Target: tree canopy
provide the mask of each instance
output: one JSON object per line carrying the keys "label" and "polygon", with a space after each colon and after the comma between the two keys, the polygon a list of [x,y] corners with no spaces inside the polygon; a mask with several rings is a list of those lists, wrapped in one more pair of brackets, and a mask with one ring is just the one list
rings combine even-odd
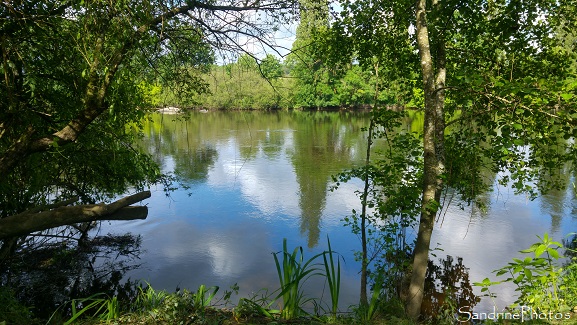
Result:
{"label": "tree canopy", "polygon": [[[291,2],[230,0],[209,2],[189,1],[124,0],[122,1],[13,1],[0,3],[0,37],[2,52],[0,95],[3,99],[0,103],[0,174],[0,228],[10,227],[2,223],[5,219],[18,217],[28,210],[32,213],[38,208],[52,210],[52,203],[78,196],[79,203],[92,204],[147,185],[165,180],[152,160],[133,146],[139,126],[148,109],[155,105],[152,94],[157,79],[165,86],[173,87],[183,96],[206,92],[207,86],[200,76],[214,61],[216,51],[241,51],[245,40],[252,38],[272,44],[271,33],[275,24],[290,19],[293,7]],[[79,215],[72,207],[60,207],[60,212],[67,211]],[[269,17],[266,23],[256,22],[261,15]],[[74,223],[74,217],[67,222]]]}
{"label": "tree canopy", "polygon": [[[556,170],[576,157],[573,142],[565,140],[576,137],[575,64],[575,45],[568,42],[574,33],[575,7],[573,1],[425,1],[361,1],[340,1],[341,9],[331,29],[332,40],[322,43],[338,43],[349,49],[349,53],[327,52],[343,60],[356,59],[366,70],[373,70],[380,78],[383,87],[397,89],[397,103],[406,107],[412,100],[424,114],[424,124],[419,147],[422,164],[398,166],[405,183],[415,183],[405,175],[420,175],[421,203],[419,222],[414,224],[419,229],[413,252],[412,278],[407,297],[407,313],[416,319],[420,310],[431,235],[437,213],[442,210],[442,194],[448,187],[455,188],[465,202],[471,202],[491,185],[483,176],[483,170],[497,175],[500,182],[510,184],[519,192],[527,193],[532,197],[556,187]],[[395,157],[391,154],[385,161],[376,163],[360,174],[370,173],[375,183],[387,177]],[[386,127],[381,113],[376,112],[376,127]],[[423,100],[411,99],[411,94],[419,94]],[[383,213],[378,214],[384,218],[392,218]],[[398,203],[407,204],[400,197]]]}

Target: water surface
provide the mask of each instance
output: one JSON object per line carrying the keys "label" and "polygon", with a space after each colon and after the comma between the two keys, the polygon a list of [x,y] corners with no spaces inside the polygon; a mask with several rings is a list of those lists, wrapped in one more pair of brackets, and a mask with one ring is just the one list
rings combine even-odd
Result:
{"label": "water surface", "polygon": [[[265,294],[261,288],[277,289],[278,283],[272,252],[281,251],[283,238],[288,238],[289,247],[303,246],[308,257],[327,249],[325,237],[330,236],[332,247],[345,258],[341,303],[344,307],[358,302],[359,264],[354,261],[353,252],[360,249],[360,241],[340,220],[361,206],[355,192],[361,189],[360,181],[352,181],[331,192],[331,176],[343,170],[363,163],[366,149],[364,128],[369,124],[366,113],[338,112],[211,112],[193,114],[185,118],[172,115],[154,115],[146,125],[143,145],[161,165],[165,172],[173,172],[188,186],[172,192],[168,198],[161,188],[153,189],[152,199],[147,200],[150,215],[145,221],[113,222],[103,231],[130,232],[142,235],[144,252],[141,256],[142,267],[129,273],[129,278],[147,280],[154,288],[172,291],[178,287],[194,290],[200,285],[219,285],[223,290],[236,283],[240,286],[240,297]],[[534,201],[513,194],[509,188],[497,187],[485,197],[489,207],[483,214],[468,207],[462,209],[454,202],[436,226],[431,245],[440,249],[434,252],[439,258],[448,255],[463,257],[463,262],[470,270],[470,280],[477,281],[493,276],[490,272],[505,265],[522,250],[537,240],[536,235],[548,232],[560,241],[566,233],[577,231],[577,205],[571,185],[571,171],[567,171],[566,189]],[[513,301],[514,287],[503,287],[496,290],[498,308],[503,308]],[[323,295],[323,281],[311,281],[307,287],[309,294],[316,297]],[[483,301],[476,309],[491,309],[490,301]]]}

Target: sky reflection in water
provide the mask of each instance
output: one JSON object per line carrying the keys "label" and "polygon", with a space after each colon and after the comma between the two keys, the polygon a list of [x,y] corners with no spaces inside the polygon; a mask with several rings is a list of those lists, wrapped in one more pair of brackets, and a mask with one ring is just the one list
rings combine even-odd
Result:
{"label": "sky reflection in water", "polygon": [[[354,209],[359,209],[359,201],[354,192],[362,187],[359,180],[344,184],[334,192],[327,191],[331,185],[330,176],[348,167],[362,163],[365,144],[360,128],[369,123],[365,115],[330,113],[255,113],[248,118],[235,111],[192,115],[190,122],[175,122],[168,117],[156,118],[156,126],[149,126],[146,144],[166,171],[173,171],[188,176],[189,189],[176,191],[168,199],[159,188],[148,201],[149,215],[148,220],[132,222],[116,222],[104,227],[103,231],[140,233],[143,238],[142,268],[128,273],[129,278],[147,280],[154,288],[172,291],[178,287],[194,290],[200,285],[219,285],[223,291],[236,282],[240,287],[240,297],[245,297],[265,287],[272,291],[279,287],[272,252],[281,251],[283,238],[288,238],[289,247],[303,246],[308,257],[326,249],[326,235],[330,236],[333,248],[345,258],[341,303],[343,307],[357,303],[360,265],[354,261],[353,251],[360,249],[360,241],[340,221]],[[526,201],[524,197],[514,196],[509,189],[500,188],[490,194],[490,209],[485,215],[451,205],[442,222],[438,222],[432,240],[432,247],[438,246],[444,250],[435,252],[439,259],[448,255],[463,257],[463,262],[470,270],[470,281],[480,281],[487,276],[494,279],[492,271],[505,265],[521,250],[528,247],[538,239],[534,236],[548,232],[559,240],[567,233],[577,231],[576,200],[571,198],[569,192],[547,200]],[[513,287],[496,287],[498,309],[512,302]],[[320,278],[306,286],[311,296],[322,296],[323,284]],[[476,308],[482,310],[493,308],[489,301],[484,301]],[[330,301],[325,291],[326,301]]]}

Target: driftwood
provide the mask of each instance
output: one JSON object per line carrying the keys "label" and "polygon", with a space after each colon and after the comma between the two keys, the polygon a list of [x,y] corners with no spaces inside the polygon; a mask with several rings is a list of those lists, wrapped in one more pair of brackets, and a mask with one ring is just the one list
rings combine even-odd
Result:
{"label": "driftwood", "polygon": [[38,209],[29,210],[19,214],[0,219],[0,240],[13,237],[27,235],[34,232],[71,224],[101,220],[125,220],[146,219],[148,211],[147,206],[130,206],[130,205],[151,197],[150,191],[143,191],[108,204],[103,203],[71,206],[66,206],[78,200],[73,199],[42,208]]}

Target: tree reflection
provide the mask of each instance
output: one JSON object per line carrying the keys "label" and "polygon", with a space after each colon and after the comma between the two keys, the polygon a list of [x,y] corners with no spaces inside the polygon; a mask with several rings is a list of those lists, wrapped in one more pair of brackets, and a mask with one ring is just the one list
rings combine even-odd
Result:
{"label": "tree reflection", "polygon": [[439,259],[440,264],[436,264],[433,260],[429,260],[425,282],[425,289],[424,297],[421,309],[421,315],[432,319],[436,319],[442,316],[445,310],[451,310],[451,309],[472,311],[473,308],[481,299],[474,294],[469,278],[469,269],[463,265],[463,259],[458,257],[456,263],[452,256],[447,255],[446,259]]}
{"label": "tree reflection", "polygon": [[175,165],[173,170],[175,175],[185,182],[202,181],[206,179],[209,169],[214,163],[218,157],[218,153],[212,144],[203,137],[200,133],[203,127],[197,124],[202,120],[188,118],[184,119],[156,114],[151,116],[149,121],[144,125],[144,131],[147,136],[143,141],[143,145],[155,159],[155,161],[161,165],[165,162],[165,157],[171,157]]}
{"label": "tree reflection", "polygon": [[81,238],[66,235],[66,229],[60,229],[52,233],[45,233],[41,236],[28,237],[26,244],[18,252],[14,257],[3,261],[0,267],[0,285],[11,288],[16,294],[16,298],[26,306],[34,306],[33,312],[37,318],[48,319],[60,305],[64,306],[57,311],[65,314],[69,313],[67,302],[73,299],[86,298],[97,293],[105,294],[111,297],[115,295],[122,301],[132,300],[136,295],[136,286],[130,281],[122,281],[126,272],[139,266],[136,262],[140,255],[141,238],[132,234],[96,236],[89,238],[85,236]]}
{"label": "tree reflection", "polygon": [[[266,157],[270,161],[284,154],[290,159],[299,188],[300,230],[302,234],[306,234],[309,248],[318,244],[320,229],[320,221],[326,204],[328,188],[332,175],[362,160],[363,146],[366,146],[364,135],[360,130],[366,124],[367,116],[362,114],[345,112],[235,112],[224,112],[214,111],[204,114],[192,111],[188,116],[173,116],[154,114],[144,124],[144,137],[142,146],[153,155],[158,163],[174,162],[173,172],[182,182],[205,181],[211,168],[219,157],[218,150],[235,150],[235,160],[242,160],[235,172],[241,170],[244,163],[255,160],[262,156]],[[228,159],[226,151],[222,156]]]}
{"label": "tree reflection", "polygon": [[355,161],[362,161],[354,155],[361,154],[363,150],[358,150],[358,143],[363,143],[362,134],[359,130],[364,120],[360,115],[354,120],[348,114],[337,114],[325,112],[302,112],[295,115],[294,119],[298,122],[298,128],[294,136],[295,145],[294,152],[291,158],[299,186],[299,206],[301,210],[301,219],[300,230],[303,234],[308,232],[308,247],[315,247],[318,243],[320,231],[320,220],[325,207],[328,187],[333,175],[351,165]]}

